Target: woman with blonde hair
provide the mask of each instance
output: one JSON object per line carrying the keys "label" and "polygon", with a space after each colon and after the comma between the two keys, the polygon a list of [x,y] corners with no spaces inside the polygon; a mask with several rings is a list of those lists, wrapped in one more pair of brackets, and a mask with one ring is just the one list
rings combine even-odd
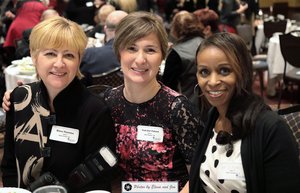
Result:
{"label": "woman with blonde hair", "polygon": [[[103,100],[90,93],[80,81],[81,74],[79,70],[79,65],[87,43],[87,37],[79,25],[71,21],[61,17],[56,17],[45,20],[34,27],[30,36],[30,49],[32,60],[40,81],[16,87],[10,95],[11,104],[10,109],[7,113],[6,130],[3,159],[1,164],[3,185],[6,187],[16,187],[27,188],[44,173],[50,172],[62,183],[66,182],[71,171],[85,160],[88,155],[95,152],[103,145],[108,145],[112,148],[114,147],[113,143],[114,135],[112,127],[112,120],[109,112]],[[101,189],[110,190],[110,179],[106,174],[79,188],[71,191],[74,192],[81,192],[94,189]]]}

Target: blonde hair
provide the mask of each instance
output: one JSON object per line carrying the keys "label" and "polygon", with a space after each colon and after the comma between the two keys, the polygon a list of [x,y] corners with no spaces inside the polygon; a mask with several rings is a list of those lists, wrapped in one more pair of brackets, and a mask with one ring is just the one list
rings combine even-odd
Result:
{"label": "blonde hair", "polygon": [[[34,58],[36,58],[41,49],[48,48],[57,48],[68,47],[74,50],[78,50],[79,58],[81,60],[87,44],[87,38],[84,32],[80,26],[76,23],[62,17],[57,16],[43,21],[38,24],[33,28],[29,38],[30,46],[29,44],[31,56]],[[78,64],[77,78],[81,78],[82,76],[79,69],[79,65]]]}
{"label": "blonde hair", "polygon": [[128,13],[130,13],[136,11],[137,11],[137,6],[138,8],[136,0],[119,0],[118,3],[120,7],[120,9]]}
{"label": "blonde hair", "polygon": [[40,20],[43,21],[50,18],[55,16],[59,16],[59,14],[56,10],[52,9],[48,9],[44,11],[43,12],[41,16]]}
{"label": "blonde hair", "polygon": [[115,11],[115,7],[109,4],[106,4],[102,6],[99,10],[97,15],[98,19],[99,22],[104,25],[106,20],[107,16],[114,11]]}

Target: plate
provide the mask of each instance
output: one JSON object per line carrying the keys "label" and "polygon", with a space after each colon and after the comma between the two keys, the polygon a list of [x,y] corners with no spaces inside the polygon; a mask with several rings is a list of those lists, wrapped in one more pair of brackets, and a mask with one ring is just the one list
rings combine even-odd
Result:
{"label": "plate", "polygon": [[91,190],[93,191],[84,192],[87,193],[110,193],[110,192],[103,190]]}
{"label": "plate", "polygon": [[17,65],[32,65],[33,63],[31,57],[23,57],[22,59],[18,60],[14,60],[10,63]]}
{"label": "plate", "polygon": [[26,75],[33,75],[36,71],[35,72],[35,67],[33,65],[25,64],[21,64],[23,65],[18,65],[19,70],[19,74]]}
{"label": "plate", "polygon": [[0,188],[0,193],[32,193],[30,191],[20,188],[8,187],[4,187],[6,188]]}
{"label": "plate", "polygon": [[[19,74],[22,75],[34,75],[35,73],[35,71],[29,71],[23,70],[19,70]],[[1,192],[0,191],[0,193],[1,193]]]}

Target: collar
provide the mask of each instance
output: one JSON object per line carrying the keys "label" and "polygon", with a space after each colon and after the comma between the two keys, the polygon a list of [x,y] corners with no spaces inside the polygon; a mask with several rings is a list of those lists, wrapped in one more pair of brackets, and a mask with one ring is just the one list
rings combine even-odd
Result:
{"label": "collar", "polygon": [[[86,89],[79,79],[76,76],[70,84],[55,97],[53,103],[56,114],[58,112],[65,112],[69,110],[67,109],[72,109],[82,103],[83,97],[86,93]],[[41,87],[42,93],[46,100],[47,101],[49,101],[49,98],[48,93],[46,87],[42,81],[41,82]]]}

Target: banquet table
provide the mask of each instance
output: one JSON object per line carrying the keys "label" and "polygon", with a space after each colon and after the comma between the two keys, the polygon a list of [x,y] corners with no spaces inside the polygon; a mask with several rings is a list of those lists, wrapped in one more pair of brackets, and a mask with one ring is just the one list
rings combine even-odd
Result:
{"label": "banquet table", "polygon": [[[276,84],[282,77],[282,75],[284,71],[284,66],[285,64],[284,59],[282,55],[280,46],[279,33],[276,33],[269,39],[267,56],[268,70],[268,78],[267,93],[270,97],[276,94]],[[286,71],[292,70],[293,68],[288,62]],[[298,26],[297,30],[300,29]]]}
{"label": "banquet table", "polygon": [[17,81],[21,81],[26,84],[26,83],[30,83],[36,81],[37,79],[36,74],[34,73],[28,74],[24,74],[20,73],[20,69],[18,64],[13,64],[5,68],[4,72],[5,76],[6,90],[13,90],[17,85]]}
{"label": "banquet table", "polygon": [[[266,38],[264,34],[264,28],[263,23],[262,21],[258,21],[257,23],[256,21],[256,31],[255,40],[256,52],[259,53],[261,48],[265,42]],[[295,20],[291,20],[287,19],[287,24],[285,33],[288,33],[294,30],[299,30],[300,28],[300,27],[296,25],[296,21]]]}

